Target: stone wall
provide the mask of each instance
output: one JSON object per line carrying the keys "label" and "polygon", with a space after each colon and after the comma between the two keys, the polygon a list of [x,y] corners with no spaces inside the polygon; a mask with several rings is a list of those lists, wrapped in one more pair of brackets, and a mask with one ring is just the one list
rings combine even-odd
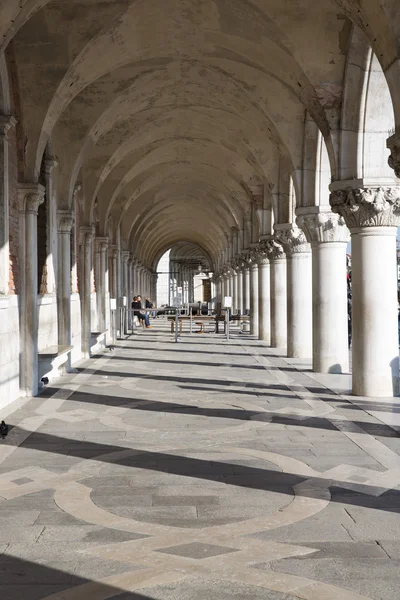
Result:
{"label": "stone wall", "polygon": [[20,348],[19,325],[19,320],[18,297],[14,295],[7,298],[0,298],[0,404],[0,409],[6,406],[21,395],[19,380],[19,358]]}
{"label": "stone wall", "polygon": [[55,295],[44,295],[38,297],[38,351],[41,351],[47,348],[58,344],[58,334],[57,311],[57,300]]}

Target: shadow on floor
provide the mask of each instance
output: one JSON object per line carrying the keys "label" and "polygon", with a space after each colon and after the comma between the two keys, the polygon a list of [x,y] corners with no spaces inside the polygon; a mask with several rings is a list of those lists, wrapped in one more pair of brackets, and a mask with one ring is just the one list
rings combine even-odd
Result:
{"label": "shadow on floor", "polygon": [[[70,456],[87,460],[93,460],[108,464],[113,464],[172,475],[194,478],[206,481],[216,481],[229,485],[272,492],[292,496],[292,489],[310,478],[310,483],[300,488],[302,497],[326,499],[326,489],[331,488],[332,501],[400,513],[400,491],[393,489],[385,492],[377,487],[357,484],[357,492],[348,490],[338,481],[327,480],[316,476],[311,478],[296,474],[220,461],[206,460],[161,452],[153,452],[145,450],[97,443],[86,440],[80,441],[36,431],[30,433],[19,448]],[[371,488],[383,495],[377,497],[370,496]],[[16,435],[27,431],[15,426]],[[7,439],[11,443],[10,435]]]}
{"label": "shadow on floor", "polygon": [[[127,592],[115,586],[111,586],[88,579],[60,570],[8,555],[4,552],[0,557],[1,600],[40,600],[58,594],[66,600],[73,600],[78,597],[78,586],[85,586],[86,598],[106,598],[110,600],[152,600],[152,597],[133,592]],[[121,563],[121,573],[130,571],[126,564]],[[79,588],[79,599],[82,593],[82,588]]]}

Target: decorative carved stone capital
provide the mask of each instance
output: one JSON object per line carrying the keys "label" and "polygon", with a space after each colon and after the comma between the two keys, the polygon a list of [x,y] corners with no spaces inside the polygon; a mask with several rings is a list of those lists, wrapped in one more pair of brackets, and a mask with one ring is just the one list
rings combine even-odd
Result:
{"label": "decorative carved stone capital", "polygon": [[259,257],[259,253],[258,244],[257,247],[251,247],[249,251],[247,257],[250,268],[258,268]]}
{"label": "decorative carved stone capital", "polygon": [[257,250],[258,258],[258,265],[261,266],[265,265],[269,265],[270,259],[270,255],[269,246],[268,244],[269,240],[262,240],[258,245],[258,252]]}
{"label": "decorative carved stone capital", "polygon": [[348,242],[350,238],[350,233],[343,218],[337,214],[330,212],[319,212],[321,213],[310,214],[298,216],[296,220],[297,225],[302,229],[305,234],[306,238],[310,244],[328,242]]}
{"label": "decorative carved stone capital", "polygon": [[57,213],[57,218],[58,232],[62,234],[71,234],[71,231],[74,224],[74,216],[72,212],[67,210],[58,210]]}
{"label": "decorative carved stone capital", "polygon": [[130,257],[130,252],[128,251],[122,251],[121,254],[121,258],[122,262],[127,263]]}
{"label": "decorative carved stone capital", "polygon": [[376,187],[354,188],[349,187],[331,192],[330,199],[330,203],[333,211],[343,217],[349,229],[364,227],[384,226],[397,227],[400,225],[400,185],[393,187]]}
{"label": "decorative carved stone capital", "polygon": [[105,253],[108,249],[109,241],[108,237],[96,237],[95,241],[96,247],[96,251],[101,253]]}
{"label": "decorative carved stone capital", "polygon": [[0,137],[7,137],[7,135],[10,129],[16,126],[17,122],[17,121],[13,116],[7,115],[0,115]]}
{"label": "decorative carved stone capital", "polygon": [[50,176],[54,168],[55,168],[59,165],[58,164],[57,160],[53,157],[54,158],[49,158],[45,160],[44,166],[45,168],[45,172],[47,176]]}
{"label": "decorative carved stone capital", "polygon": [[265,240],[264,245],[265,243],[265,251],[270,261],[280,260],[285,258],[285,252],[283,246],[275,239],[273,238],[269,240]]}
{"label": "decorative carved stone capital", "polygon": [[388,159],[388,163],[390,167],[394,170],[396,177],[400,178],[400,133],[396,133],[387,139],[387,148],[391,151]]}
{"label": "decorative carved stone capital", "polygon": [[92,244],[94,237],[94,231],[93,227],[89,226],[81,226],[79,230],[80,238],[80,244],[83,246],[89,246]]}
{"label": "decorative carved stone capital", "polygon": [[19,184],[18,188],[20,209],[24,213],[33,214],[37,216],[39,207],[44,201],[45,194],[45,190],[43,186],[39,184]]}
{"label": "decorative carved stone capital", "polygon": [[304,231],[295,225],[284,229],[280,229],[276,230],[275,235],[277,239],[282,245],[286,254],[290,256],[294,254],[303,253],[310,253],[311,249],[310,245],[307,240]]}

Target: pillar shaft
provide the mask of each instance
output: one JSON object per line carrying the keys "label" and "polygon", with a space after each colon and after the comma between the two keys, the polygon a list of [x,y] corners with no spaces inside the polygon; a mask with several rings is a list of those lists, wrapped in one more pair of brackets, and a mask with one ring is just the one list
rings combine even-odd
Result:
{"label": "pillar shaft", "polygon": [[271,293],[271,346],[275,348],[284,348],[287,344],[287,303],[286,292],[287,288],[286,283],[286,258],[284,255],[278,258],[272,258],[270,261],[270,271],[271,281],[270,279]]}
{"label": "pillar shaft", "polygon": [[63,211],[59,210],[57,214],[58,220],[58,283],[57,297],[58,305],[58,341],[60,345],[71,345],[71,232],[74,222],[73,214],[69,211]]}
{"label": "pillar shaft", "polygon": [[90,358],[91,338],[91,282],[92,260],[92,242],[94,233],[93,227],[80,227],[81,243],[81,279],[80,284],[81,316],[81,344],[82,354],[84,358]]}
{"label": "pillar shaft", "polygon": [[369,227],[352,232],[352,289],[353,293],[352,314],[353,339],[352,344],[353,391],[354,395],[384,397],[398,394],[399,346],[396,324],[398,310],[397,305],[396,242],[397,228],[387,227]]}
{"label": "pillar shaft", "polygon": [[311,248],[302,230],[293,223],[288,223],[275,226],[277,238],[282,245],[287,257],[287,355],[291,358],[311,358],[312,354],[312,261]]}
{"label": "pillar shaft", "polygon": [[243,273],[241,269],[240,269],[237,274],[237,309],[241,312],[239,313],[243,314]]}
{"label": "pillar shaft", "polygon": [[347,304],[346,267],[346,250],[349,237],[349,233],[343,220],[333,213],[326,212],[301,216],[297,220],[298,224],[304,232],[312,248],[313,342],[313,370],[322,373],[343,373],[348,372],[349,364]]}
{"label": "pillar shaft", "polygon": [[[397,229],[400,224],[398,209],[400,202],[400,186],[383,187],[377,183],[362,187],[359,179],[350,186],[348,181],[345,186],[339,182],[331,185],[332,193],[330,199],[332,209],[344,219],[351,233],[352,250],[352,393],[359,396],[387,397],[399,394],[399,360],[396,244]],[[398,155],[394,156],[392,147],[391,164]]]}
{"label": "pillar shaft", "polygon": [[243,270],[243,312],[249,311],[250,309],[250,270],[248,265],[246,265]]}
{"label": "pillar shaft", "polygon": [[271,343],[271,308],[270,285],[270,261],[265,257],[259,261],[258,273],[259,303],[259,339],[265,341],[269,346]]}
{"label": "pillar shaft", "polygon": [[[252,262],[250,269],[250,334],[258,337],[259,333],[259,289],[258,270],[258,266],[257,262]],[[253,259],[256,260],[256,257]]]}

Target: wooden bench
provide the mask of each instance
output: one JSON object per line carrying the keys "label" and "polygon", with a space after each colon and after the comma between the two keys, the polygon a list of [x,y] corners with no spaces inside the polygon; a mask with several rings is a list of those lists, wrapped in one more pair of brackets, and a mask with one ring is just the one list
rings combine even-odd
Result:
{"label": "wooden bench", "polygon": [[52,345],[38,352],[38,369],[39,381],[45,376],[49,378],[49,380],[56,378],[60,376],[60,369],[68,360],[68,354],[73,348],[73,346],[65,345]]}

